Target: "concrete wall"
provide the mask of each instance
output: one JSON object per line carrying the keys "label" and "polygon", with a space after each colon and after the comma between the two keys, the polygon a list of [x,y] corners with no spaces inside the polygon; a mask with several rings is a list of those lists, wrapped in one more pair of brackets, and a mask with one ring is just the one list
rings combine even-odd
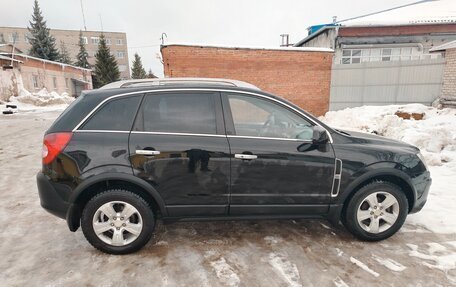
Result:
{"label": "concrete wall", "polygon": [[351,65],[333,64],[331,83],[330,110],[337,110],[349,107],[353,107],[365,105],[383,105],[407,103],[421,103],[429,106],[440,94],[442,85],[443,71],[445,63],[445,59],[430,59],[428,60],[388,62],[371,62]]}
{"label": "concrete wall", "polygon": [[161,50],[164,63],[164,72],[166,77],[203,77],[226,78],[245,81],[254,84],[263,90],[285,98],[317,116],[322,115],[328,110],[332,56],[330,52],[270,50],[264,49],[230,48],[225,48],[175,45],[163,46]]}
{"label": "concrete wall", "polygon": [[302,45],[302,47],[322,47],[326,48],[335,49],[335,39],[337,35],[337,29],[339,28],[329,28],[317,36],[311,39]]}

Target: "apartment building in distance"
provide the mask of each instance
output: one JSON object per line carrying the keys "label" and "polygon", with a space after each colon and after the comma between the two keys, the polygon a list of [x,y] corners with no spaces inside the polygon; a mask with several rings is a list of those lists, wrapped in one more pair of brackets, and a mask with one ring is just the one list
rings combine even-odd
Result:
{"label": "apartment building in distance", "polygon": [[[107,44],[117,61],[122,79],[130,79],[130,73],[127,42],[126,33],[122,32],[88,31],[82,31],[83,39],[86,45],[86,48],[89,55],[88,59],[90,64],[95,64],[95,55],[98,49],[99,37],[103,33],[106,39]],[[0,27],[0,43],[9,44],[13,44],[25,53],[28,53],[30,46],[28,39],[30,33],[27,28],[13,27]],[[60,49],[61,42],[64,42],[72,60],[75,61],[79,48],[79,30],[69,30],[51,29],[51,34],[56,38],[56,47]]]}

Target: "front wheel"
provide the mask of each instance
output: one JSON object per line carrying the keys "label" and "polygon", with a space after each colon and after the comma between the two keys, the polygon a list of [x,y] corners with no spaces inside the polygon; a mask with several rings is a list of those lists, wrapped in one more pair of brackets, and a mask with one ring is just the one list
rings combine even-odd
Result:
{"label": "front wheel", "polygon": [[371,241],[377,241],[385,239],[391,236],[399,230],[405,221],[408,211],[408,202],[406,197],[402,190],[397,186],[388,182],[373,182],[363,187],[351,198],[346,207],[345,212],[344,224],[349,231],[362,240]]}
{"label": "front wheel", "polygon": [[145,200],[136,194],[126,190],[108,190],[93,197],[86,205],[83,211],[81,222],[81,226],[86,239],[96,248],[104,252],[112,254],[124,254],[131,253],[140,249],[147,243],[152,235],[154,229],[155,223],[154,215],[150,207]]}

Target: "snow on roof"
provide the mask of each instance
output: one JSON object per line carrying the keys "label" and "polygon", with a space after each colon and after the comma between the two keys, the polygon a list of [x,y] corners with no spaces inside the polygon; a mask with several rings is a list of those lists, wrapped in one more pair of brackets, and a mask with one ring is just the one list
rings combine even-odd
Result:
{"label": "snow on roof", "polygon": [[162,45],[162,47],[171,46],[180,46],[203,47],[213,48],[232,49],[240,49],[263,50],[270,50],[287,51],[320,52],[334,52],[334,49],[315,47],[257,47],[249,46],[251,47],[243,46],[218,45],[209,44],[211,45],[205,44],[183,43],[167,43],[169,44]]}
{"label": "snow on roof", "polygon": [[0,59],[5,60],[17,62],[23,63],[22,61],[11,58],[6,56],[0,55]]}
{"label": "snow on roof", "polygon": [[[88,69],[76,66],[66,64],[54,61],[43,59],[35,57],[29,55],[21,54],[14,54],[14,57],[19,57],[27,59],[31,59],[47,63],[58,65],[62,66],[63,68],[65,67],[69,67],[73,68],[87,71],[91,71],[91,69]],[[0,55],[11,55],[11,53],[0,52]]]}
{"label": "snow on roof", "polygon": [[443,51],[448,49],[452,49],[456,48],[456,40],[449,42],[432,48],[428,51],[431,52]]}
{"label": "snow on roof", "polygon": [[368,14],[336,22],[344,26],[379,26],[402,25],[425,24],[439,24],[452,23],[456,24],[456,0],[424,0]]}

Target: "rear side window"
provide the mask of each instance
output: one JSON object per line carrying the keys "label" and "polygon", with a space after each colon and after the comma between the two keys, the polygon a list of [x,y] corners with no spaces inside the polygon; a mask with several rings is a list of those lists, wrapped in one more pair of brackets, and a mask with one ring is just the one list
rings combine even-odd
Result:
{"label": "rear side window", "polygon": [[216,120],[214,102],[214,95],[211,93],[185,93],[180,94],[151,94],[146,96],[141,109],[138,115],[135,130],[151,132],[193,133],[200,134],[216,134]]}
{"label": "rear side window", "polygon": [[114,99],[106,103],[99,109],[95,113],[82,127],[81,130],[107,130],[126,131],[130,131],[142,96],[137,96],[123,97],[118,99]]}

